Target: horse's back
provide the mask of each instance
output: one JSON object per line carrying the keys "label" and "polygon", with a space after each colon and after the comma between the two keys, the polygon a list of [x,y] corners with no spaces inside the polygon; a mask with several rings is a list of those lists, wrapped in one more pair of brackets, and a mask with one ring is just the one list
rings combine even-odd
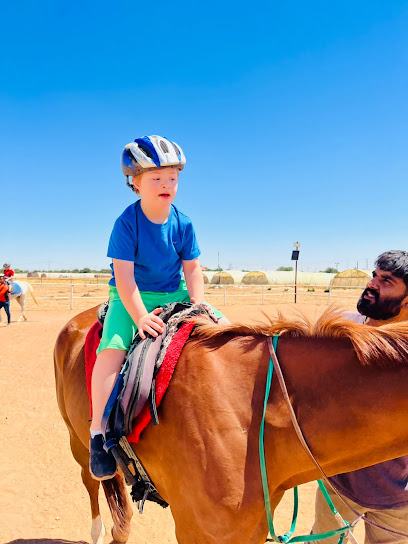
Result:
{"label": "horse's back", "polygon": [[83,348],[86,336],[90,328],[96,319],[96,314],[97,306],[83,312],[82,312],[73,318],[63,327],[58,336],[56,341],[54,354],[55,358],[55,364],[62,372],[65,366],[68,362],[67,357],[74,355],[78,355],[78,353]]}
{"label": "horse's back", "polygon": [[89,418],[89,401],[86,386],[84,347],[86,336],[91,326],[96,320],[97,306],[77,315],[66,324],[60,332],[56,341],[54,352],[54,361],[57,399],[60,411],[69,429],[74,429],[79,436],[87,437],[87,422]]}

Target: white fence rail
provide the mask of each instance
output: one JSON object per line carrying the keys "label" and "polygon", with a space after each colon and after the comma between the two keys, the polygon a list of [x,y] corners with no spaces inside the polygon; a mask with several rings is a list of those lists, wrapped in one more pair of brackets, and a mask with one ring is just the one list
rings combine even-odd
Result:
{"label": "white fence rail", "polygon": [[[228,303],[228,298],[245,298],[250,297],[256,300],[253,304],[263,304],[268,303],[268,298],[278,302],[277,297],[285,297],[285,302],[289,295],[293,296],[293,302],[295,302],[295,293],[297,298],[306,296],[312,300],[317,297],[321,299],[327,298],[326,304],[328,304],[338,298],[345,299],[357,298],[357,294],[346,294],[347,291],[356,289],[362,291],[364,287],[357,287],[353,286],[330,289],[326,285],[310,286],[301,286],[297,285],[295,290],[295,285],[246,285],[244,284],[234,285],[205,284],[205,299],[217,297],[222,299],[225,307]],[[35,289],[35,295],[37,300],[69,300],[69,308],[74,309],[74,300],[107,300],[109,284],[81,283],[58,283],[50,282],[30,283]],[[67,288],[67,296],[63,296],[59,294],[47,296],[40,296],[38,287],[45,289],[52,286],[63,286]],[[95,296],[86,294],[81,296],[75,295],[75,289],[86,288],[86,287],[96,289],[106,289],[106,293]],[[239,290],[251,292],[236,292]]]}

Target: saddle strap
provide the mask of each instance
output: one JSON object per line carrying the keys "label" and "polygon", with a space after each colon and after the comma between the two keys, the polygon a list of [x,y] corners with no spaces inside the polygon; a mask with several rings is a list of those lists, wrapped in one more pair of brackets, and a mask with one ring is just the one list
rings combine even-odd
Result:
{"label": "saddle strap", "polygon": [[105,449],[113,454],[118,465],[121,469],[125,478],[126,484],[133,487],[131,493],[133,501],[138,503],[138,510],[142,515],[145,502],[147,500],[157,503],[165,509],[169,504],[162,498],[140,460],[124,436],[118,441],[114,438],[108,439],[105,445]]}

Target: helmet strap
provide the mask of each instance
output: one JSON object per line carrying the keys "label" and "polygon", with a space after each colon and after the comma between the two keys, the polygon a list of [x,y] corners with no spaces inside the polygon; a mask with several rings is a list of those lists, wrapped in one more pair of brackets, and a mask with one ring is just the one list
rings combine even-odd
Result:
{"label": "helmet strap", "polygon": [[131,188],[132,191],[135,192],[135,188],[133,184],[129,182],[129,176],[126,176],[126,185],[130,188]]}

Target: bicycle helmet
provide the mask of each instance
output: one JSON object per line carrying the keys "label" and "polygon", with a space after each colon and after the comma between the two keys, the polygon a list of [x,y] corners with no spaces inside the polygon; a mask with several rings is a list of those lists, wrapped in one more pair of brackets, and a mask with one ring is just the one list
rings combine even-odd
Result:
{"label": "bicycle helmet", "polygon": [[153,135],[135,139],[133,142],[126,145],[123,151],[121,163],[123,172],[126,177],[137,175],[146,171],[162,167],[175,167],[182,171],[184,167],[186,160],[182,150],[177,144],[161,136]]}
{"label": "bicycle helmet", "polygon": [[10,263],[4,263],[3,266],[3,268],[9,268],[10,267]]}

